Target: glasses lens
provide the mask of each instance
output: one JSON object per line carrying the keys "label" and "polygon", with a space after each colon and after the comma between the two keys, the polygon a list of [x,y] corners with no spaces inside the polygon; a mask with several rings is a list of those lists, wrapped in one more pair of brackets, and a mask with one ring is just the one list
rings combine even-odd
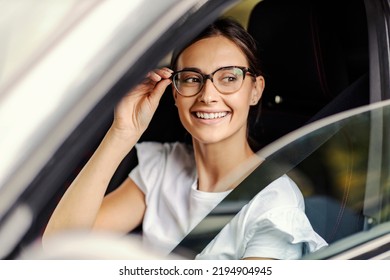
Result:
{"label": "glasses lens", "polygon": [[186,96],[190,96],[195,95],[201,90],[203,83],[203,79],[202,75],[196,72],[190,71],[181,71],[183,72],[176,73],[176,74],[173,78],[174,85],[176,89],[181,95]]}
{"label": "glasses lens", "polygon": [[244,72],[242,69],[235,67],[231,67],[227,68],[223,68],[214,73],[214,77],[213,75],[214,84],[218,90],[222,93],[232,93],[240,89],[244,79]]}

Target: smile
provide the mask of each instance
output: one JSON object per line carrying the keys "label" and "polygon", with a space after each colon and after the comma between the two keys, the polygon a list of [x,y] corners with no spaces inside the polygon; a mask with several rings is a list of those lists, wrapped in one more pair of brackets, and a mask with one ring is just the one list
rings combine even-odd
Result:
{"label": "smile", "polygon": [[217,119],[225,117],[228,113],[229,112],[222,112],[210,113],[196,112],[195,114],[197,118],[204,119]]}

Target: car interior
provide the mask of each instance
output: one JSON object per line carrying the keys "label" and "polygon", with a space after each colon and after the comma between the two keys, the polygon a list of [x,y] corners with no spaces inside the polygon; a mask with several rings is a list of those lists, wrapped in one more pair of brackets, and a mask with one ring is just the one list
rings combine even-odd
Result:
{"label": "car interior", "polygon": [[[251,135],[260,144],[260,148],[264,147],[283,136],[305,125],[334,114],[370,103],[369,88],[369,59],[367,19],[363,0],[263,0],[257,2],[248,14],[247,28],[259,45],[258,54],[265,75],[266,85],[260,105],[258,117],[250,126]],[[351,180],[345,180],[341,187],[333,182],[317,179],[324,178],[323,174],[334,172],[325,160],[336,149],[330,140],[325,145],[302,158],[292,167],[284,171],[296,181],[305,197],[306,212],[315,230],[329,243],[361,230],[364,225],[362,206],[350,201],[352,190],[363,186],[353,186]],[[149,127],[139,141],[173,142],[178,141],[189,142],[190,138],[180,123],[170,89],[164,95]],[[39,215],[35,224],[24,239],[26,244],[41,234],[54,208],[70,183],[94,151],[111,122],[109,118],[101,127],[99,134],[86,148],[86,153],[81,159],[78,155],[77,167],[60,190],[55,193],[51,201]],[[111,191],[119,185],[138,162],[133,149],[123,161],[111,181],[107,192]],[[335,134],[337,139],[342,139],[343,147],[350,155],[354,154],[353,140],[349,139],[348,131],[342,129]],[[349,162],[347,177],[352,178],[356,170],[354,162]]]}
{"label": "car interior", "polygon": [[[351,93],[351,98],[341,101],[336,99],[332,104],[328,104],[337,97],[354,82],[368,73],[368,35],[364,5],[363,1],[324,1],[302,0],[294,1],[280,0],[260,1],[251,13],[248,30],[259,44],[258,56],[263,66],[266,77],[266,88],[263,96],[261,118],[255,131],[261,134],[257,137],[265,144],[272,142],[281,136],[305,124],[309,121],[320,117],[317,113],[326,106],[327,113],[322,111],[322,117],[350,108],[368,103],[368,92],[363,92],[362,95]],[[341,108],[328,108],[337,105]]]}

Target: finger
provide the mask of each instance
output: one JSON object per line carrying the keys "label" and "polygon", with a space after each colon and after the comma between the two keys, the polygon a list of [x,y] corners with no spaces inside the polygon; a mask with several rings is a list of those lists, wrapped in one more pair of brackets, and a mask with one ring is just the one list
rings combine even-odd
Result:
{"label": "finger", "polygon": [[167,79],[171,77],[173,72],[172,70],[166,67],[160,69],[156,69],[154,70],[149,72],[149,78],[156,82],[157,82],[163,79]]}
{"label": "finger", "polygon": [[169,79],[165,79],[156,84],[155,88],[154,89],[153,93],[157,95],[162,95],[165,91],[168,86],[169,85],[170,85],[172,81]]}
{"label": "finger", "polygon": [[161,76],[161,77],[166,79],[171,77],[173,73],[173,70],[170,69],[166,67],[160,69],[156,69],[155,71],[156,73]]}
{"label": "finger", "polygon": [[160,68],[171,73],[175,72],[171,69],[167,67],[162,67],[164,68]]}
{"label": "finger", "polygon": [[169,79],[163,79],[163,80],[156,84],[156,85],[152,93],[151,93],[150,97],[156,105],[159,102],[167,87],[171,84],[171,80]]}
{"label": "finger", "polygon": [[129,94],[140,93],[144,93],[153,91],[157,84],[163,80],[168,79],[170,78],[173,72],[172,70],[166,67],[163,68],[154,70],[149,72],[143,81],[127,93]]}
{"label": "finger", "polygon": [[162,78],[156,71],[156,70],[154,71],[150,71],[147,76],[147,78],[155,82],[158,82],[163,79]]}

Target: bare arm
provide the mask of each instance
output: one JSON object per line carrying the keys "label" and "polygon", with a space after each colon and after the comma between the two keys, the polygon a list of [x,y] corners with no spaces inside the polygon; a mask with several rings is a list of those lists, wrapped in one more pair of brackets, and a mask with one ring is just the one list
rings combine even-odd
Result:
{"label": "bare arm", "polygon": [[[68,229],[90,229],[94,224],[109,182],[117,167],[126,153],[126,147],[119,139],[109,132],[104,139],[94,154],[78,175],[66,192],[60,201],[51,217],[44,233],[44,237],[56,232]],[[126,146],[134,144],[136,143],[126,143]]]}
{"label": "bare arm", "polygon": [[138,226],[142,222],[145,210],[146,210],[145,199],[144,194],[130,178],[127,178],[117,189],[105,197],[94,224],[94,229],[113,229],[117,231],[125,233],[129,232]]}
{"label": "bare arm", "polygon": [[[60,231],[71,229],[83,229],[102,228],[123,231],[135,227],[142,219],[145,208],[143,194],[129,178],[110,196],[104,198],[109,182],[120,163],[123,159],[134,146],[147,127],[158,105],[160,99],[165,89],[170,83],[169,79],[171,72],[167,69],[161,69],[150,73],[145,81],[124,97],[116,108],[113,124],[91,158],[67,190],[54,211],[45,230],[43,238]],[[123,210],[136,214],[123,216]],[[126,203],[131,204],[131,208],[125,207]]]}

